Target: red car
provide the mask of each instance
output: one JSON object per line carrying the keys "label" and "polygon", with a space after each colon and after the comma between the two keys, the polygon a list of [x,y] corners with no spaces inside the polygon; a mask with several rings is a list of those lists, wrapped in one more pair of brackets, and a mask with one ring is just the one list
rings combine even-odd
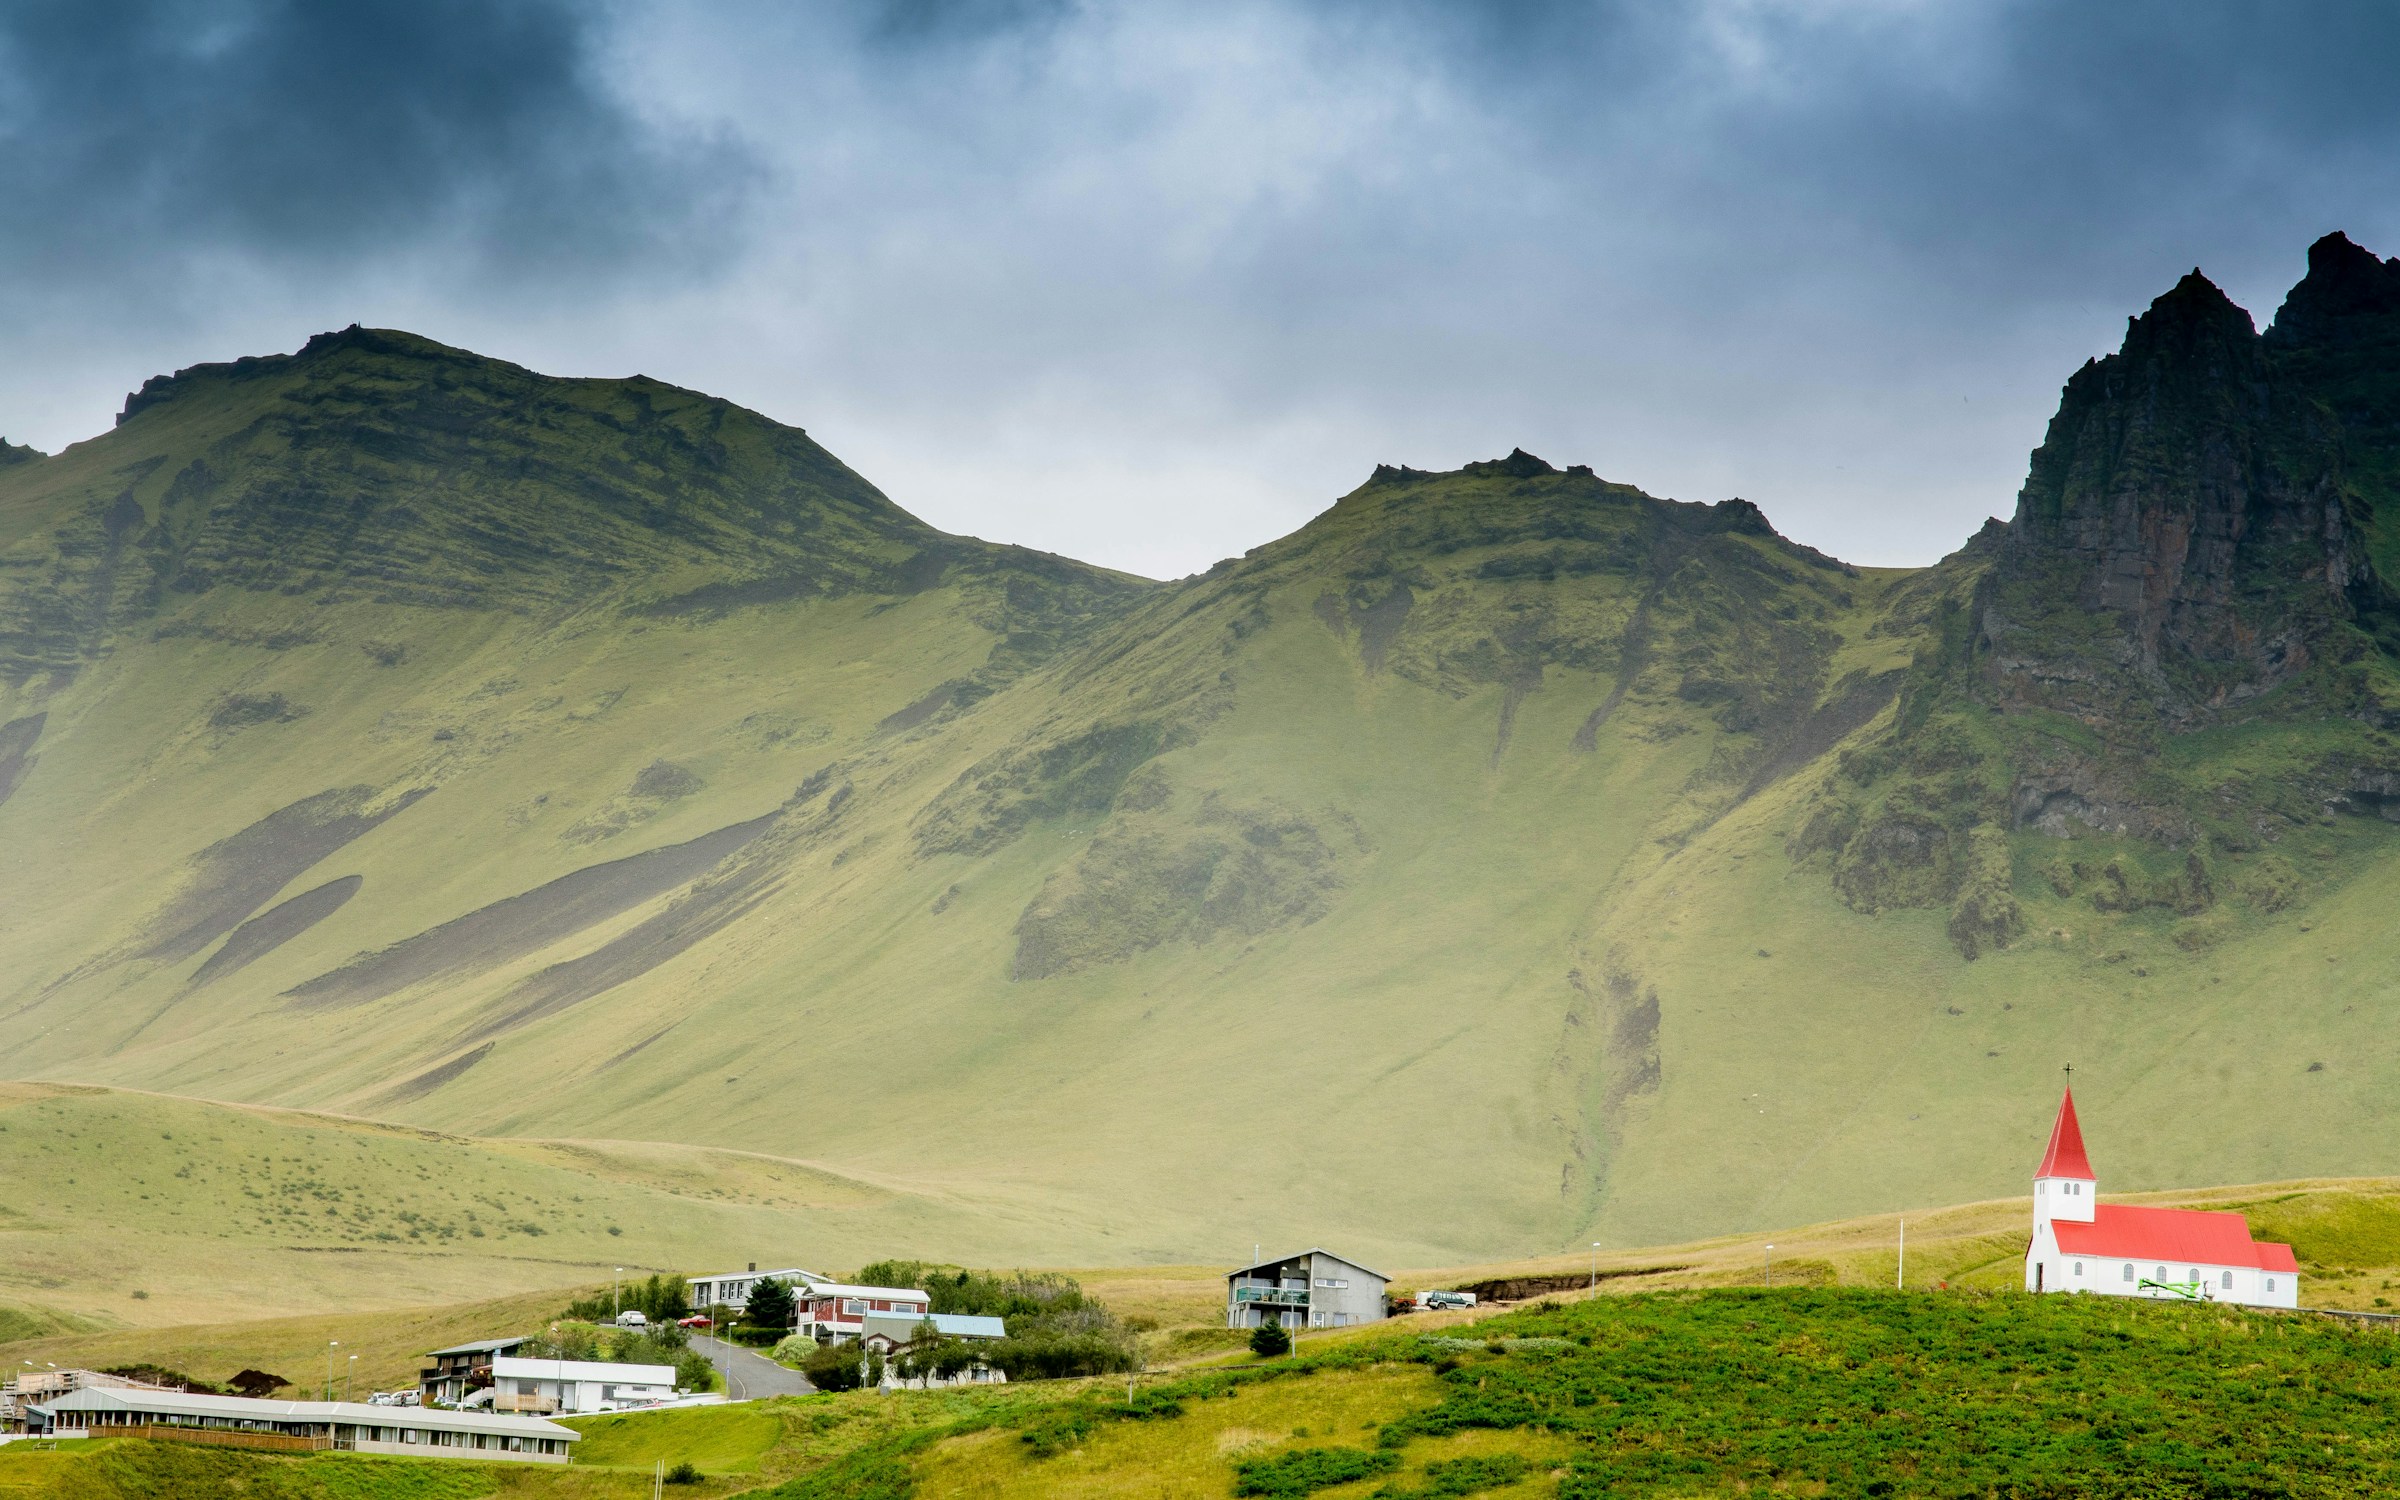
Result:
{"label": "red car", "polygon": [[705,1316],[696,1315],[678,1320],[678,1326],[686,1328],[708,1328],[713,1326],[712,1320]]}

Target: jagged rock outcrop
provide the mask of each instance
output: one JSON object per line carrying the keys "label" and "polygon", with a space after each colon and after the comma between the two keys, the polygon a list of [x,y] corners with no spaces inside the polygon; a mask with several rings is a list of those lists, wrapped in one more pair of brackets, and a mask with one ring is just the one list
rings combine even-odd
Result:
{"label": "jagged rock outcrop", "polygon": [[2032,468],[1978,613],[1992,684],[2003,705],[2060,708],[2096,723],[2162,713],[2170,724],[2190,723],[2291,679],[2319,656],[2329,627],[2354,616],[2376,594],[2360,528],[2345,503],[2341,425],[2273,357],[2246,313],[2196,270],[2130,324],[2121,352],[2089,363],[2070,380]]}

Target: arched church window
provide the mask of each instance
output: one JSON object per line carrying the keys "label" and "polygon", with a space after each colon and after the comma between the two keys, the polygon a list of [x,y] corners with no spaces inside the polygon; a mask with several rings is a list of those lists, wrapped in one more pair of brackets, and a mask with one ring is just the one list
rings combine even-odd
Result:
{"label": "arched church window", "polygon": [[2135,1279],[2135,1270],[2132,1263],[2126,1263],[2123,1268],[2123,1280],[2130,1283]]}
{"label": "arched church window", "polygon": [[2228,1270],[2222,1273],[2222,1289],[2229,1290],[2233,1288],[2233,1273]]}

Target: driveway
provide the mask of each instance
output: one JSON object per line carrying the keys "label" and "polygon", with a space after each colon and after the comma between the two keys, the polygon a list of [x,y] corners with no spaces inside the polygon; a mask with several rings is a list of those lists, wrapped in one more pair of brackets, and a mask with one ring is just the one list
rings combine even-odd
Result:
{"label": "driveway", "polygon": [[690,1346],[707,1357],[725,1379],[728,1398],[736,1401],[812,1393],[814,1389],[802,1374],[777,1364],[763,1351],[739,1346],[695,1330],[690,1335]]}

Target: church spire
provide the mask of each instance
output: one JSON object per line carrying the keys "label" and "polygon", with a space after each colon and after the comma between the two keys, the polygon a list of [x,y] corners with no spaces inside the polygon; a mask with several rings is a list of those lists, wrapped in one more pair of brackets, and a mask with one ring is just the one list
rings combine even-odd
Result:
{"label": "church spire", "polygon": [[2070,1086],[2064,1092],[2046,1152],[2035,1174],[2036,1178],[2061,1178],[2094,1181],[2094,1175],[2087,1158]]}

